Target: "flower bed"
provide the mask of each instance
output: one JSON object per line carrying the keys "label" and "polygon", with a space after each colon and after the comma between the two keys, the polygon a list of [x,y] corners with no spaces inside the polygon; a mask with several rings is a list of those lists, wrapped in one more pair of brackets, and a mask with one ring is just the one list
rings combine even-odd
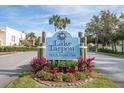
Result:
{"label": "flower bed", "polygon": [[[83,59],[83,57],[80,57],[78,61],[79,62],[71,62],[74,64],[61,64],[60,66],[59,62],[61,63],[63,62],[57,61],[59,60],[53,61],[52,62],[45,60],[47,59],[43,57],[41,58],[34,58],[31,62],[32,71],[32,75],[33,79],[43,84],[51,86],[61,86],[66,85],[64,86],[70,85],[74,86],[77,85],[77,86],[85,82],[85,79],[86,81],[93,80],[94,80],[95,77],[91,75],[92,71],[92,60],[94,60],[94,58],[89,58],[86,60]],[[54,81],[54,85],[53,83]]]}
{"label": "flower bed", "polygon": [[71,82],[79,80],[84,80],[88,78],[88,75],[85,73],[81,72],[77,72],[72,74],[73,73],[67,73],[65,74],[61,72],[55,73],[51,73],[46,71],[40,70],[42,71],[38,71],[35,76],[36,77],[40,79],[41,80],[51,81],[60,82],[62,81],[67,82]]}

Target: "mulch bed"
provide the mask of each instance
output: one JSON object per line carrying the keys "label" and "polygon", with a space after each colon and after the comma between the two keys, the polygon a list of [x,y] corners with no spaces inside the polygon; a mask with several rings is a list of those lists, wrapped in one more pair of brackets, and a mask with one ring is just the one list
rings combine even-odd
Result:
{"label": "mulch bed", "polygon": [[83,80],[72,82],[60,82],[48,81],[44,81],[37,78],[33,78],[34,80],[41,84],[43,84],[49,87],[59,87],[72,86],[77,86],[88,83],[94,80],[96,79],[94,78],[89,78],[85,80]]}

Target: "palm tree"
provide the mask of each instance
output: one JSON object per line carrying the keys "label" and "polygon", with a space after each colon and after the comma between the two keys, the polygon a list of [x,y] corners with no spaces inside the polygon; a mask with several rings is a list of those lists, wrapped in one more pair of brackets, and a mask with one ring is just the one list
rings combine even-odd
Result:
{"label": "palm tree", "polygon": [[26,39],[29,41],[30,45],[30,46],[34,46],[35,44],[36,37],[34,32],[31,32],[26,35]]}
{"label": "palm tree", "polygon": [[55,29],[55,33],[56,32],[58,25],[59,20],[60,22],[60,16],[58,15],[53,15],[53,16],[49,18],[49,24],[53,24]]}
{"label": "palm tree", "polygon": [[72,23],[70,22],[70,18],[69,20],[66,16],[63,20],[62,18],[63,24],[63,29],[65,29],[67,25],[68,24]]}
{"label": "palm tree", "polygon": [[65,18],[63,18],[58,21],[58,25],[57,28],[61,30],[62,29],[64,29],[64,31],[67,26],[67,24],[70,24],[70,18],[69,20],[66,16]]}
{"label": "palm tree", "polygon": [[58,22],[57,28],[60,30],[62,30],[65,23],[64,23],[63,19],[60,19]]}
{"label": "palm tree", "polygon": [[62,18],[61,19],[59,15],[52,15],[54,16],[50,17],[49,22],[49,24],[53,24],[55,29],[55,33],[57,29],[61,29],[59,30],[64,29],[65,31],[65,29],[68,23],[69,25],[70,23],[70,19],[66,18],[68,17]]}

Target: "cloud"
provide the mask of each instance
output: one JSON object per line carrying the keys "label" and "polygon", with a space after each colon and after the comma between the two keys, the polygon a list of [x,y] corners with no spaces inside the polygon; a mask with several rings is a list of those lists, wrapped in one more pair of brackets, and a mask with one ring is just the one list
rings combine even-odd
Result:
{"label": "cloud", "polygon": [[89,22],[93,15],[98,15],[101,10],[109,10],[112,12],[119,14],[122,12],[124,13],[124,6],[105,6],[87,5],[79,6],[75,5],[71,6],[73,5],[63,6],[65,5],[58,6],[60,5],[52,6],[48,5],[50,6],[43,5],[39,6],[26,5],[22,6],[23,5],[19,6],[0,6],[0,24],[5,26],[9,26],[22,31],[23,30],[27,32],[32,32],[32,31],[36,32],[37,36],[39,36],[40,35],[42,31],[46,31],[48,34],[48,36],[50,36],[52,35],[54,31],[54,27],[51,25],[49,25],[49,16],[50,18],[53,14],[57,14],[61,16],[62,17],[69,17],[67,18],[71,19],[71,24],[67,26],[67,30],[73,34],[75,36],[78,31],[84,31],[85,29],[86,23]]}
{"label": "cloud", "polygon": [[61,15],[72,15],[86,13],[90,13],[95,10],[91,10],[91,8],[86,7],[88,6],[80,6],[72,5],[74,6],[69,5],[67,6],[49,6],[46,8],[50,10],[48,11],[55,10],[50,13],[55,13]]}

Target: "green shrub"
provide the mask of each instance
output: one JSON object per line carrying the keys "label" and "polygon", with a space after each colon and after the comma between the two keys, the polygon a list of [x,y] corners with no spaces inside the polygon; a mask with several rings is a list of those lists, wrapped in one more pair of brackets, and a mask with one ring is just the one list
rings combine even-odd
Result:
{"label": "green shrub", "polygon": [[64,67],[62,66],[67,67],[75,66],[76,65],[76,61],[72,60],[49,60],[47,61],[48,63],[48,67],[51,69],[58,69]]}
{"label": "green shrub", "polygon": [[84,80],[88,77],[87,76],[85,73],[81,72],[76,72],[75,75],[75,79],[78,80]]}
{"label": "green shrub", "polygon": [[109,53],[121,55],[124,55],[124,52],[118,52],[111,49],[103,48],[99,48],[98,51],[99,52]]}
{"label": "green shrub", "polygon": [[53,78],[52,79],[53,75],[54,74],[47,72],[44,76],[44,80],[50,80],[50,82]]}
{"label": "green shrub", "polygon": [[7,52],[20,51],[32,51],[36,50],[36,47],[22,47],[10,46],[4,46],[0,47],[0,52]]}
{"label": "green shrub", "polygon": [[42,80],[46,80],[58,82],[64,81],[67,82],[72,82],[78,80],[85,80],[87,78],[87,74],[86,74],[82,72],[76,72],[75,74],[69,73],[66,74],[62,73],[57,73],[53,74],[42,70],[40,72],[39,70],[36,74],[36,77]]}
{"label": "green shrub", "polygon": [[52,79],[53,77],[53,81],[58,81],[56,82],[61,81],[63,81],[63,74],[61,73],[57,73],[53,74],[53,75]]}
{"label": "green shrub", "polygon": [[52,80],[52,74],[48,72],[41,70],[42,71],[38,71],[36,74],[36,77],[41,79],[42,80]]}
{"label": "green shrub", "polygon": [[0,52],[3,52],[4,51],[4,47],[0,47]]}
{"label": "green shrub", "polygon": [[103,48],[101,48],[97,50],[100,52],[111,53],[115,54],[120,53],[111,49]]}
{"label": "green shrub", "polygon": [[75,77],[74,74],[68,73],[66,74],[64,74],[63,77],[63,81],[67,82],[71,82],[75,81]]}
{"label": "green shrub", "polygon": [[44,77],[46,73],[46,71],[40,70],[42,71],[39,71],[36,73],[36,77],[41,79],[44,80]]}

